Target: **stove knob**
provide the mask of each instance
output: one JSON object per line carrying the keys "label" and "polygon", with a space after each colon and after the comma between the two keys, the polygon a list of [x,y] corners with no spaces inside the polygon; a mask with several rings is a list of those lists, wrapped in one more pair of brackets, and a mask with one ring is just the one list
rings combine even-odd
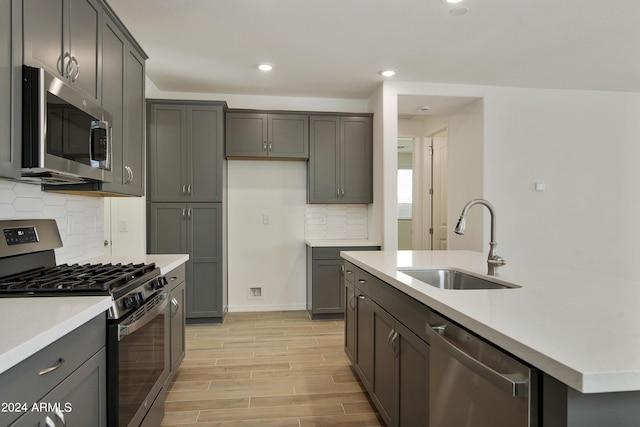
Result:
{"label": "stove knob", "polygon": [[140,307],[142,299],[142,295],[139,293],[134,293],[123,298],[123,304],[125,308],[127,310]]}
{"label": "stove knob", "polygon": [[162,276],[154,280],[151,285],[154,290],[158,290],[163,288],[163,287],[167,285],[168,281],[167,281],[166,277]]}

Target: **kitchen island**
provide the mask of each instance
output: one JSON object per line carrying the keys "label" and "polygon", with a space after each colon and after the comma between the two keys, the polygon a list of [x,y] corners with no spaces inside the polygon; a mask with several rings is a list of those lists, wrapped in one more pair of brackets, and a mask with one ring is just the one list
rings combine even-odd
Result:
{"label": "kitchen island", "polygon": [[[610,425],[638,425],[640,401],[640,314],[636,306],[640,298],[640,283],[619,278],[598,276],[549,266],[524,265],[512,262],[500,269],[500,280],[519,286],[511,289],[479,290],[445,290],[426,284],[403,273],[397,269],[440,268],[446,267],[486,275],[486,256],[480,253],[465,251],[379,251],[375,252],[341,252],[344,259],[429,308],[447,317],[534,367],[543,373],[542,395],[549,398],[540,406],[550,410],[552,397],[556,407],[551,419],[545,419],[546,425],[580,425],[589,417],[591,425],[597,425],[598,420],[635,420],[635,424],[605,424]],[[563,420],[558,420],[557,411],[564,412]],[[577,418],[575,411],[581,412],[583,419]],[[607,410],[616,418],[608,418]]]}

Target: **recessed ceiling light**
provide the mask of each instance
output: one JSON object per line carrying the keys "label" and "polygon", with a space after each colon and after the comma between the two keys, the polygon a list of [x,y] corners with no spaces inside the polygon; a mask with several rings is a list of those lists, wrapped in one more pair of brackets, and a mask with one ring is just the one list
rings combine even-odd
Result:
{"label": "recessed ceiling light", "polygon": [[442,0],[443,2],[451,4],[459,3],[463,1],[464,0]]}
{"label": "recessed ceiling light", "polygon": [[384,69],[386,70],[382,70],[378,73],[385,77],[391,77],[395,75],[396,73],[396,71],[392,69]]}
{"label": "recessed ceiling light", "polygon": [[419,111],[425,112],[430,110],[430,106],[428,105],[424,105],[419,107]]}
{"label": "recessed ceiling light", "polygon": [[265,63],[261,63],[263,64],[258,65],[258,69],[265,72],[270,71],[273,69],[273,65],[271,64]]}

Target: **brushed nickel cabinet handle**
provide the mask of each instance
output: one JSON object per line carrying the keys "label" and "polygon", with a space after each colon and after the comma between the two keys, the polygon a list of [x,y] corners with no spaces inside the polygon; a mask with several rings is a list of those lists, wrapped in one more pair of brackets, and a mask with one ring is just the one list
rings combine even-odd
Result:
{"label": "brushed nickel cabinet handle", "polygon": [[45,375],[58,369],[64,365],[65,361],[63,358],[59,358],[57,362],[53,365],[47,368],[41,370],[38,375]]}

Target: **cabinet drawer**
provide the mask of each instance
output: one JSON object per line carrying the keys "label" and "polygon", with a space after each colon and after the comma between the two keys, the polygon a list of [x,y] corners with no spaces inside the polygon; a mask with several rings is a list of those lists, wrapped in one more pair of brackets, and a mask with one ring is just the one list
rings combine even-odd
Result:
{"label": "cabinet drawer", "polygon": [[359,268],[356,268],[355,273],[355,280],[354,284],[360,291],[366,295],[371,296],[374,283],[379,282],[379,279],[365,271]]}
{"label": "cabinet drawer", "polygon": [[353,284],[355,283],[355,275],[356,267],[351,263],[347,261],[344,261],[344,274],[345,280]]}
{"label": "cabinet drawer", "polygon": [[[38,352],[7,371],[0,376],[0,402],[26,403],[29,407],[44,396],[102,348],[106,345],[106,315],[101,314]],[[0,425],[7,425],[22,414],[0,412]],[[59,367],[45,374],[40,372],[59,364]]]}
{"label": "cabinet drawer", "polygon": [[186,268],[185,263],[168,272],[165,276],[168,282],[167,288],[170,292],[177,286],[182,283],[186,280]]}
{"label": "cabinet drawer", "polygon": [[384,282],[379,280],[374,282],[371,288],[371,298],[410,330],[424,341],[429,342],[425,326],[429,321],[430,308],[425,305]]}

